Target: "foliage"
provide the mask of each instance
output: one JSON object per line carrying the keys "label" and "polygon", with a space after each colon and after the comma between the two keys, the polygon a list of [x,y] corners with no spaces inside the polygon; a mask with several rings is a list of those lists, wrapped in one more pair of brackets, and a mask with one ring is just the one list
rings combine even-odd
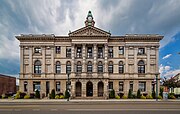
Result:
{"label": "foliage", "polygon": [[134,99],[137,98],[136,94],[132,94],[132,96]]}
{"label": "foliage", "polygon": [[65,99],[69,98],[70,96],[69,92],[68,91],[67,89],[65,92]]}
{"label": "foliage", "polygon": [[133,98],[132,91],[133,90],[129,89],[128,96],[128,98],[131,98],[129,99]]}
{"label": "foliage", "polygon": [[59,99],[60,97],[60,99],[64,99],[64,95],[60,95]]}
{"label": "foliage", "polygon": [[141,98],[141,93],[139,89],[138,88],[137,94],[137,98]]}
{"label": "foliage", "polygon": [[14,99],[20,99],[20,92],[18,91],[15,96]]}
{"label": "foliage", "polygon": [[153,99],[152,94],[151,96],[150,94],[145,97],[148,99]]}
{"label": "foliage", "polygon": [[140,98],[142,99],[146,99],[147,98],[143,95],[142,94]]}
{"label": "foliage", "polygon": [[122,97],[124,94],[125,93],[120,93],[117,95],[120,96],[121,99]]}
{"label": "foliage", "polygon": [[35,92],[35,98],[40,98],[40,93],[37,89]]}
{"label": "foliage", "polygon": [[125,94],[124,96],[123,94],[122,99],[127,99],[128,98]]}
{"label": "foliage", "polygon": [[109,94],[109,98],[115,98],[115,93],[114,89],[112,89]]}
{"label": "foliage", "polygon": [[57,96],[56,94],[55,99],[59,99],[60,98],[58,94]]}
{"label": "foliage", "polygon": [[161,86],[159,95],[162,96],[163,96],[163,88]]}
{"label": "foliage", "polygon": [[156,94],[155,91],[152,91],[152,96],[154,100],[156,98]]}
{"label": "foliage", "polygon": [[169,99],[176,99],[176,96],[175,98],[174,93],[169,93],[168,96]]}
{"label": "foliage", "polygon": [[29,95],[25,95],[24,98],[25,99],[30,99],[30,96]]}
{"label": "foliage", "polygon": [[2,94],[2,99],[4,99],[6,97],[5,94]]}
{"label": "foliage", "polygon": [[159,94],[158,99],[162,99],[162,95],[161,97]]}
{"label": "foliage", "polygon": [[120,99],[120,96],[116,95],[118,96],[115,96],[116,99]]}
{"label": "foliage", "polygon": [[55,99],[55,90],[53,88],[50,95],[50,99]]}
{"label": "foliage", "polygon": [[179,81],[175,80],[177,79],[172,78],[171,79],[167,79],[169,80],[165,79],[163,81],[163,85],[169,88],[171,88],[180,87],[180,85]]}

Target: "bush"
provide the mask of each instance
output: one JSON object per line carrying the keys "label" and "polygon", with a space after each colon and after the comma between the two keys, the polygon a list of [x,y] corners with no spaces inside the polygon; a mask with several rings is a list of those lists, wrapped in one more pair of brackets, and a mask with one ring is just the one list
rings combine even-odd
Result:
{"label": "bush", "polygon": [[39,98],[38,99],[40,98],[40,93],[37,89],[35,92],[35,98]]}
{"label": "bush", "polygon": [[125,93],[120,93],[117,95],[120,96],[121,99],[122,97],[124,94]]}
{"label": "bush", "polygon": [[168,98],[171,99],[175,99],[177,98],[173,95],[169,95]]}
{"label": "bush", "polygon": [[138,88],[137,94],[137,98],[141,98],[141,93],[139,89]]}
{"label": "bush", "polygon": [[109,98],[115,98],[115,93],[114,89],[112,90],[111,90],[109,94]]}
{"label": "bush", "polygon": [[124,96],[123,94],[122,99],[127,99],[128,98],[125,94]]}
{"label": "bush", "polygon": [[147,95],[146,98],[148,99],[152,99],[154,98],[150,95]]}
{"label": "bush", "polygon": [[25,99],[30,99],[30,96],[29,95],[25,95],[24,98]]}
{"label": "bush", "polygon": [[132,94],[132,96],[134,99],[138,97],[134,94]]}
{"label": "bush", "polygon": [[27,93],[21,93],[20,91],[20,99],[23,99],[26,94]]}
{"label": "bush", "polygon": [[162,96],[163,96],[163,88],[161,86],[159,95]]}
{"label": "bush", "polygon": [[59,99],[60,97],[60,99],[64,99],[64,95],[60,95]]}
{"label": "bush", "polygon": [[143,95],[139,98],[144,99],[145,99],[147,98]]}
{"label": "bush", "polygon": [[128,96],[128,98],[131,98],[129,99],[133,98],[132,91],[133,90],[129,89]]}
{"label": "bush", "polygon": [[116,95],[118,96],[115,96],[116,99],[120,99],[120,96]]}
{"label": "bush", "polygon": [[156,94],[155,91],[152,91],[152,96],[154,100],[156,98]]}
{"label": "bush", "polygon": [[55,99],[59,99],[60,98],[58,94],[57,96],[56,94]]}
{"label": "bush", "polygon": [[53,88],[50,95],[50,99],[55,99],[55,90]]}
{"label": "bush", "polygon": [[6,95],[5,97],[5,94],[2,94],[2,99],[5,99]]}
{"label": "bush", "polygon": [[159,94],[158,99],[162,99],[162,95],[161,97]]}
{"label": "bush", "polygon": [[20,99],[20,92],[18,91],[15,96],[14,99]]}
{"label": "bush", "polygon": [[67,89],[65,92],[65,97],[66,99],[70,97],[70,95]]}

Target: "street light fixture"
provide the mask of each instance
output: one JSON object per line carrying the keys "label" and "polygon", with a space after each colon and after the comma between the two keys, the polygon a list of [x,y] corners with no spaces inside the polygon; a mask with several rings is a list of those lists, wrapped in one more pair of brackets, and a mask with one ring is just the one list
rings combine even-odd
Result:
{"label": "street light fixture", "polygon": [[158,101],[158,77],[159,73],[157,73],[155,74],[156,78],[156,101]]}

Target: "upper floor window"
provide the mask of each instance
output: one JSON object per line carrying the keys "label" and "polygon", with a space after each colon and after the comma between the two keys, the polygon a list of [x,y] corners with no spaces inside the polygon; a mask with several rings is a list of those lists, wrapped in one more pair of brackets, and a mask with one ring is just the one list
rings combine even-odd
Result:
{"label": "upper floor window", "polygon": [[113,63],[114,62],[110,61],[108,67],[108,71],[109,73],[113,73]]}
{"label": "upper floor window", "polygon": [[103,58],[103,47],[98,47],[98,58]]}
{"label": "upper floor window", "polygon": [[109,47],[108,50],[108,54],[110,58],[113,58],[113,47]]}
{"label": "upper floor window", "polygon": [[141,55],[145,54],[145,48],[138,48],[138,54]]}
{"label": "upper floor window", "polygon": [[69,74],[71,73],[71,64],[69,60],[66,64],[66,73]]}
{"label": "upper floor window", "polygon": [[88,47],[87,50],[87,58],[92,58],[92,47]]}
{"label": "upper floor window", "polygon": [[41,74],[41,62],[38,60],[37,59],[34,63],[34,73],[37,74]]}
{"label": "upper floor window", "polygon": [[71,47],[67,47],[66,50],[66,57],[71,57]]}
{"label": "upper floor window", "polygon": [[143,60],[140,60],[138,63],[138,73],[145,73],[145,64]]}
{"label": "upper floor window", "polygon": [[92,73],[92,62],[90,60],[87,65],[87,71],[88,73]]}
{"label": "upper floor window", "polygon": [[76,67],[77,73],[81,73],[82,71],[82,65],[80,61],[78,61],[77,64],[77,69]]}
{"label": "upper floor window", "polygon": [[119,46],[119,54],[123,55],[124,53],[124,47],[123,46]]}
{"label": "upper floor window", "polygon": [[41,48],[40,47],[36,47],[35,49],[34,47],[34,53],[41,53]]}
{"label": "upper floor window", "polygon": [[59,61],[57,61],[56,64],[56,73],[59,74],[61,73],[61,65]]}
{"label": "upper floor window", "polygon": [[82,48],[81,47],[77,47],[77,51],[76,56],[77,58],[81,58],[82,56]]}
{"label": "upper floor window", "polygon": [[145,92],[146,90],[146,82],[139,82],[139,89],[141,92]]}
{"label": "upper floor window", "polygon": [[101,61],[99,62],[98,63],[98,73],[103,73],[103,65]]}
{"label": "upper floor window", "polygon": [[120,61],[119,64],[119,72],[120,74],[124,73],[124,66],[123,61]]}
{"label": "upper floor window", "polygon": [[61,52],[61,47],[60,46],[56,46],[56,54],[60,54]]}

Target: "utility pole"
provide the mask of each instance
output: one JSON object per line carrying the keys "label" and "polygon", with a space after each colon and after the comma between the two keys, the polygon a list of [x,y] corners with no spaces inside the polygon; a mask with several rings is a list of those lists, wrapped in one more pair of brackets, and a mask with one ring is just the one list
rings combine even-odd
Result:
{"label": "utility pole", "polygon": [[156,74],[156,101],[158,101],[158,74]]}

